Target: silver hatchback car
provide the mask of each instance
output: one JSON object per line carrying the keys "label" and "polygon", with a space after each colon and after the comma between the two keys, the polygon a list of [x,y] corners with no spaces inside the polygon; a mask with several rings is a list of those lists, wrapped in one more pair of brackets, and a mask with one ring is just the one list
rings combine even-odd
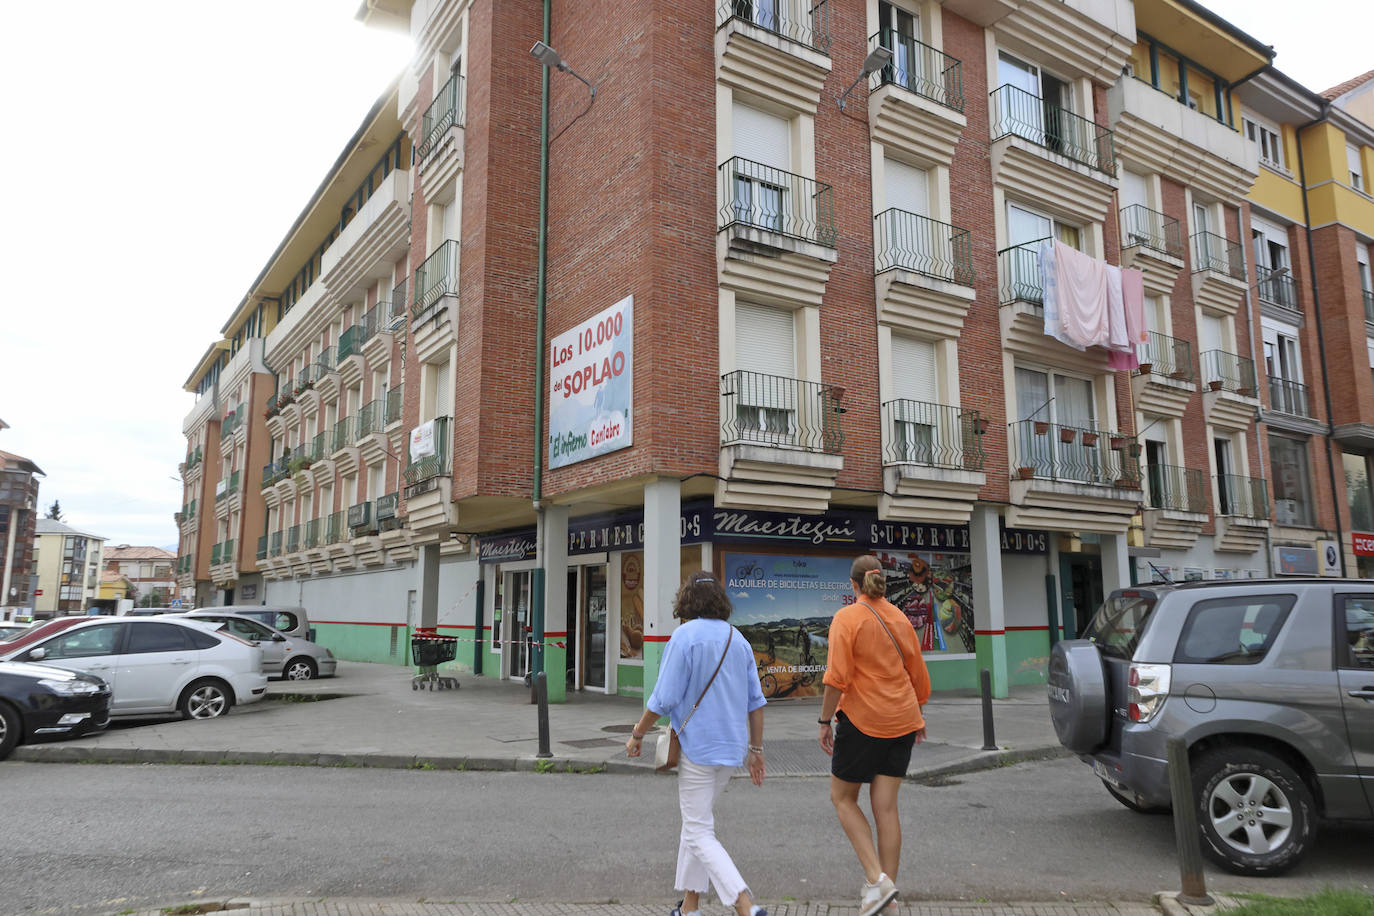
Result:
{"label": "silver hatchback car", "polygon": [[309,680],[319,677],[332,677],[336,673],[337,661],[330,650],[304,638],[288,635],[249,616],[212,609],[200,609],[179,615],[189,619],[218,623],[231,634],[261,648],[263,657],[262,672],[270,677],[292,680]]}

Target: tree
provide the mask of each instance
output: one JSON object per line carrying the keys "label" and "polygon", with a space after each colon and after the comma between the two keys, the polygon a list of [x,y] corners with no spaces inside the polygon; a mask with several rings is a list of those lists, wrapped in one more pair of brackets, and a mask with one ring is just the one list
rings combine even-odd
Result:
{"label": "tree", "polygon": [[56,521],[62,521],[63,518],[60,506],[60,501],[55,500],[46,513],[45,518]]}

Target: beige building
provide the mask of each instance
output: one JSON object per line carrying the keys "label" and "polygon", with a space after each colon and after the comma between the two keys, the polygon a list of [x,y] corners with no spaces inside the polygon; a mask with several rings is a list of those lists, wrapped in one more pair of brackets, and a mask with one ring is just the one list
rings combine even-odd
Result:
{"label": "beige building", "polygon": [[35,617],[48,617],[85,611],[98,596],[105,538],[75,529],[59,521],[39,519],[36,526],[34,561],[38,582],[34,600]]}
{"label": "beige building", "polygon": [[139,606],[160,607],[169,606],[170,601],[177,596],[174,568],[177,559],[175,554],[158,547],[121,544],[107,548],[104,552],[102,568],[106,573],[113,572],[126,578],[135,591],[134,600]]}

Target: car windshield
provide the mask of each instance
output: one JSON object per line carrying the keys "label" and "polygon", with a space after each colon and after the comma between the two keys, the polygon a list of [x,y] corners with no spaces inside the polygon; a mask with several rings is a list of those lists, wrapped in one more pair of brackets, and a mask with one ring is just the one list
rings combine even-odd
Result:
{"label": "car windshield", "polygon": [[1128,658],[1133,655],[1148,620],[1156,604],[1156,596],[1150,591],[1128,590],[1109,597],[1094,616],[1083,636],[1095,642],[1105,654]]}

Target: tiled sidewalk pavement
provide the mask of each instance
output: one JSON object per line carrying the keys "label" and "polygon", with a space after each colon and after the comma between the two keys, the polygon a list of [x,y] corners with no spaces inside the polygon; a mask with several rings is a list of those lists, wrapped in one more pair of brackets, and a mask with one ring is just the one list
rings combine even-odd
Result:
{"label": "tiled sidewalk pavement", "polygon": [[[229,912],[255,916],[594,916],[665,916],[671,904],[650,905],[525,902],[502,903],[488,902],[443,903],[330,899],[301,901],[244,899],[224,902]],[[1158,916],[1159,910],[1152,905],[1140,903],[990,903],[932,902],[902,905],[901,916]],[[829,903],[791,903],[773,904],[763,901],[771,916],[857,916],[857,906]],[[717,904],[703,909],[707,916],[728,916],[729,910]],[[169,910],[159,908],[140,911],[135,916],[164,916]]]}

